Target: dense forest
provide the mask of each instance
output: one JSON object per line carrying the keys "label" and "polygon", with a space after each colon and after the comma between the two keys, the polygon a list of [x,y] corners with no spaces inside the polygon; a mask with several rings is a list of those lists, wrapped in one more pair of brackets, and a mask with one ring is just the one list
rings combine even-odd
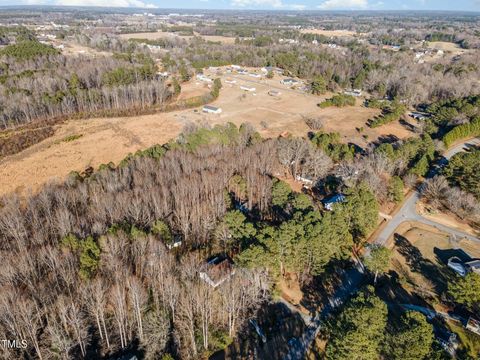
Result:
{"label": "dense forest", "polygon": [[133,55],[96,58],[63,56],[54,48],[34,40],[27,40],[6,46],[0,52],[0,94],[0,126],[5,129],[40,120],[46,120],[76,114],[98,114],[104,111],[132,111],[144,109],[165,102],[171,95],[163,80],[157,79],[155,65],[150,57],[140,53]]}
{"label": "dense forest", "polygon": [[[0,218],[1,249],[4,260],[0,277],[2,292],[0,324],[3,334],[29,340],[27,349],[11,350],[10,357],[28,354],[43,358],[94,358],[126,350],[141,350],[147,358],[155,359],[168,354],[183,358],[196,358],[226,346],[255,311],[273,296],[278,280],[285,276],[296,276],[302,283],[324,272],[330,262],[348,259],[353,248],[361,246],[378,221],[378,204],[387,201],[402,201],[404,182],[415,183],[415,172],[426,172],[418,164],[425,157],[433,157],[433,144],[425,146],[426,138],[378,148],[352,162],[336,157],[330,158],[324,150],[336,145],[335,136],[314,141],[295,138],[264,140],[248,125],[237,128],[231,124],[212,128],[188,128],[177,141],[133,154],[117,165],[104,165],[91,174],[72,173],[64,183],[52,183],[25,200],[10,195],[2,200]],[[326,194],[344,193],[347,201],[336,206],[334,212],[326,211],[311,196],[292,192],[288,185],[277,178],[281,173],[316,178],[318,189]],[[235,261],[236,274],[216,291],[198,275],[207,257],[221,254]],[[172,250],[173,243],[180,240],[182,247]]]}
{"label": "dense forest", "polygon": [[[441,211],[474,228],[480,224],[480,150],[473,146],[445,161],[441,154],[459,141],[480,135],[480,55],[472,50],[453,60],[442,59],[421,63],[414,61],[412,44],[431,41],[451,42],[465,49],[479,48],[478,37],[468,26],[477,23],[468,16],[459,15],[455,27],[441,15],[404,18],[405,31],[393,31],[400,23],[392,16],[355,15],[354,20],[340,14],[334,24],[327,15],[294,17],[256,13],[243,20],[220,14],[207,14],[199,20],[179,16],[184,23],[153,24],[141,21],[119,21],[120,14],[99,15],[83,10],[49,15],[61,25],[53,31],[57,37],[96,51],[94,56],[70,56],[38,39],[39,35],[23,25],[0,28],[0,156],[13,154],[51,135],[57,119],[124,114],[134,115],[144,111],[197,107],[219,97],[222,87],[220,79],[212,80],[206,95],[179,100],[183,83],[210,65],[275,66],[285,75],[304,79],[306,91],[320,96],[328,91],[340,92],[318,103],[317,109],[333,107],[345,110],[356,104],[356,97],[342,93],[346,88],[366,91],[365,107],[380,109],[366,124],[374,129],[403,119],[408,108],[422,111],[409,137],[384,136],[362,148],[344,140],[343,133],[324,131],[321,117],[304,118],[310,131],[300,138],[286,132],[277,138],[264,139],[249,123],[215,125],[187,123],[177,139],[132,153],[117,164],[107,163],[47,184],[34,193],[0,197],[0,337],[27,345],[3,348],[2,359],[118,359],[133,354],[142,359],[203,359],[237,344],[241,337],[253,332],[260,314],[278,301],[283,290],[293,284],[302,290],[305,302],[295,308],[313,302],[310,315],[332,309],[318,336],[321,356],[327,359],[409,359],[438,360],[449,358],[437,338],[437,322],[384,300],[397,291],[404,297],[429,307],[436,301],[467,316],[478,313],[480,304],[480,276],[471,272],[464,277],[439,272],[417,249],[396,233],[393,246],[411,256],[408,264],[419,274],[427,270],[446,281],[436,299],[429,284],[409,295],[405,289],[413,282],[403,267],[397,274],[391,268],[392,249],[368,241],[382,222],[381,212],[394,209],[411,193],[417,194],[429,212]],[[362,282],[340,307],[330,298],[342,277],[362,262]],[[354,36],[341,39],[299,31],[320,24],[325,30],[346,29],[366,34],[363,42]],[[192,38],[126,39],[119,34],[164,31]],[[197,35],[235,36],[235,41],[227,44],[204,40]],[[471,360],[467,352],[459,352],[458,358]],[[394,51],[382,45],[400,47]],[[16,144],[8,139],[14,133]]]}

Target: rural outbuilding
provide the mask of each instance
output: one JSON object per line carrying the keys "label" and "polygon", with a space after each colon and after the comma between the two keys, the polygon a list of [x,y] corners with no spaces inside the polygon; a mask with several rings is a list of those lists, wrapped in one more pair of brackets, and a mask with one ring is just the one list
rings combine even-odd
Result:
{"label": "rural outbuilding", "polygon": [[218,114],[222,113],[222,109],[220,108],[208,105],[204,105],[202,109],[203,112],[208,113]]}

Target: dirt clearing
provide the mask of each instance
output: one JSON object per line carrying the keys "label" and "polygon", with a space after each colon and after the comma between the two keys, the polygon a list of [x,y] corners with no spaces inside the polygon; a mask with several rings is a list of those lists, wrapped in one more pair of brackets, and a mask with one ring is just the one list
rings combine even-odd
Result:
{"label": "dirt clearing", "polygon": [[[164,32],[161,31],[157,32],[149,32],[141,33],[123,34],[119,35],[119,37],[126,40],[131,39],[141,39],[154,40],[164,38],[169,38],[176,37],[188,40],[192,39],[194,36],[184,36],[176,34],[172,32]],[[223,44],[232,44],[236,41],[234,37],[230,37],[210,35],[201,35],[195,32],[195,36],[202,37],[205,41],[219,42]]]}
{"label": "dirt clearing", "polygon": [[[277,75],[272,79],[265,79],[239,74],[227,73],[222,68],[204,72],[211,78],[220,77],[223,85],[220,95],[211,105],[222,108],[222,114],[204,114],[201,108],[130,117],[104,118],[96,118],[84,120],[73,120],[55,127],[55,135],[17,154],[0,160],[0,195],[15,191],[23,193],[29,189],[36,190],[44,183],[54,178],[62,180],[72,171],[82,171],[91,166],[95,168],[102,163],[112,162],[117,163],[130,153],[157,144],[163,144],[179,135],[184,125],[190,123],[215,125],[232,122],[238,126],[246,122],[250,122],[263,137],[276,137],[285,133],[305,137],[310,130],[305,123],[304,117],[320,117],[324,125],[323,131],[340,133],[345,143],[354,143],[361,147],[366,147],[370,141],[374,141],[380,137],[393,135],[399,138],[403,138],[414,135],[397,122],[371,130],[366,124],[369,119],[378,114],[379,110],[366,108],[360,105],[361,101],[354,107],[320,109],[316,104],[332,95],[315,96],[299,89],[292,89],[280,83],[284,77]],[[208,84],[193,79],[188,83],[182,85],[182,99],[204,94],[210,91]],[[280,96],[272,96],[268,94],[271,89],[280,92]],[[253,91],[242,90],[240,86],[247,88]],[[227,78],[235,84],[226,83]],[[72,141],[62,141],[68,137]]]}
{"label": "dirt clearing", "polygon": [[349,37],[361,35],[353,31],[347,30],[332,30],[312,29],[301,29],[300,32],[305,34],[307,33],[321,35],[329,37]]}

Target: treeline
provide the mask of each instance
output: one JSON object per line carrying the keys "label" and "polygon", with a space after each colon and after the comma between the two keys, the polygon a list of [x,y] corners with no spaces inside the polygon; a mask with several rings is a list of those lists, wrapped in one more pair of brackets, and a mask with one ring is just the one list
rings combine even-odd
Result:
{"label": "treeline", "polygon": [[2,58],[6,66],[0,82],[0,127],[6,129],[39,120],[64,117],[75,114],[93,114],[109,111],[137,111],[165,103],[171,94],[163,80],[157,79],[155,65],[150,57],[141,54],[133,56],[118,56],[110,58],[65,57],[61,55],[39,56],[18,61],[16,57],[6,56]]}
{"label": "treeline", "polygon": [[425,176],[427,173],[431,162],[434,158],[435,152],[435,145],[429,134],[425,134],[420,137],[416,137],[410,138],[404,141],[401,140],[393,144],[389,143],[383,143],[374,149],[375,153],[384,155],[389,159],[394,162],[394,166],[397,167],[396,174],[402,176],[409,174],[417,176]]}
{"label": "treeline", "polygon": [[283,68],[287,74],[310,80],[322,77],[328,90],[335,91],[347,88],[361,88],[372,93],[381,98],[386,96],[403,100],[410,104],[418,104],[478,93],[478,84],[475,80],[480,76],[480,68],[473,65],[479,61],[478,54],[468,54],[462,59],[461,70],[440,72],[433,69],[435,64],[416,64],[411,53],[407,52],[394,53],[371,49],[354,42],[345,45],[342,51],[320,47],[312,47],[307,43],[293,44],[271,44],[267,46],[260,46],[240,44],[224,44],[220,45],[201,42],[192,42],[187,52],[183,47],[170,52],[172,57],[178,64],[184,58],[195,68],[233,64],[256,67],[269,65]]}
{"label": "treeline", "polygon": [[466,124],[460,125],[454,128],[450,131],[443,137],[443,141],[446,147],[448,148],[458,140],[463,139],[470,137],[475,137],[480,136],[480,117],[478,117]]}
{"label": "treeline", "polygon": [[0,50],[0,57],[4,56],[9,58],[13,58],[17,61],[31,60],[41,56],[58,55],[59,51],[52,47],[53,46],[46,45],[34,40],[25,40],[15,44],[9,45],[4,48]]}
{"label": "treeline", "polygon": [[480,199],[480,149],[474,149],[470,152],[462,153],[457,154],[451,158],[448,164],[443,170],[443,174],[449,181],[452,185],[460,187],[464,191],[471,193]]}
{"label": "treeline", "polygon": [[375,128],[385,124],[397,121],[405,114],[406,108],[403,104],[396,102],[392,102],[386,106],[382,107],[382,114],[369,121],[369,127]]}
{"label": "treeline", "polygon": [[274,215],[274,221],[268,223],[257,225],[258,229],[245,240],[241,252],[236,258],[239,263],[253,269],[268,269],[274,278],[294,276],[303,281],[324,272],[326,267],[332,260],[349,259],[354,244],[360,244],[376,226],[378,218],[378,204],[374,196],[365,184],[361,184],[358,188],[346,190],[346,199],[344,204],[337,204],[333,212],[327,211],[321,212],[315,208],[310,198],[303,194],[294,194],[285,183],[277,181],[273,183],[272,194],[272,203]]}
{"label": "treeline", "polygon": [[333,106],[338,107],[354,106],[356,102],[355,97],[350,95],[342,94],[337,94],[339,95],[334,95],[333,97],[322,102],[317,105],[321,108],[325,108]]}

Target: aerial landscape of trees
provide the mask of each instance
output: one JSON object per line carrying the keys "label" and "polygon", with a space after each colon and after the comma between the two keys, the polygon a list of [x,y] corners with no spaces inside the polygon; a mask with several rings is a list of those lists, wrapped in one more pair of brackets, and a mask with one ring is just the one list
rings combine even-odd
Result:
{"label": "aerial landscape of trees", "polygon": [[[392,230],[389,242],[376,242],[376,237],[407,201],[414,199],[413,212],[424,211],[468,227],[472,238],[480,222],[480,150],[473,144],[447,159],[447,150],[480,134],[480,77],[477,22],[468,15],[428,15],[314,14],[295,15],[246,12],[242,17],[222,12],[207,12],[201,16],[138,14],[76,10],[14,11],[0,31],[0,157],[22,161],[23,150],[55,134],[61,121],[122,115],[133,125],[141,113],[158,112],[159,117],[147,126],[159,126],[168,111],[182,129],[168,140],[153,139],[148,145],[135,144],[114,161],[97,166],[93,160],[84,168],[30,190],[22,189],[0,197],[0,338],[26,341],[27,346],[5,347],[2,359],[121,359],[125,356],[146,359],[258,358],[258,349],[298,350],[312,336],[311,349],[302,349],[310,358],[376,360],[380,359],[437,360],[449,358],[448,350],[438,339],[445,322],[429,315],[458,311],[467,320],[480,310],[480,276],[472,271],[462,276],[423,257],[421,245]],[[273,122],[257,130],[243,118],[237,127],[228,117],[205,113],[204,104],[224,105],[222,94],[232,91],[216,75],[203,84],[198,80],[206,68],[235,64],[266,69],[260,83],[294,76],[301,85],[283,88],[284,96],[294,91],[312,100],[312,114],[289,114],[299,119],[303,128],[277,132]],[[418,62],[414,53],[439,40],[462,49],[458,55]],[[422,229],[436,258],[462,242],[449,234],[440,249],[431,244],[441,235]],[[470,339],[462,331],[458,359],[471,360],[478,354],[475,335]],[[321,115],[327,112],[348,114],[340,120],[351,135],[332,129]],[[427,282],[421,290],[413,281],[427,273],[443,282],[439,290]],[[58,140],[66,147],[89,136],[75,131]],[[81,50],[74,56],[47,41],[53,37]],[[347,123],[357,110],[368,112],[360,126]],[[197,81],[203,91],[190,96],[188,86]],[[247,107],[257,93],[237,97]],[[341,29],[350,35],[339,37],[322,34]],[[395,135],[384,129],[393,126],[402,130]],[[420,120],[407,118],[411,112],[422,115]],[[158,32],[170,34],[164,37],[148,37]],[[362,96],[346,95],[359,88]],[[359,283],[343,283],[350,276]],[[290,314],[288,320],[275,305]],[[26,25],[13,25],[24,17]]]}

